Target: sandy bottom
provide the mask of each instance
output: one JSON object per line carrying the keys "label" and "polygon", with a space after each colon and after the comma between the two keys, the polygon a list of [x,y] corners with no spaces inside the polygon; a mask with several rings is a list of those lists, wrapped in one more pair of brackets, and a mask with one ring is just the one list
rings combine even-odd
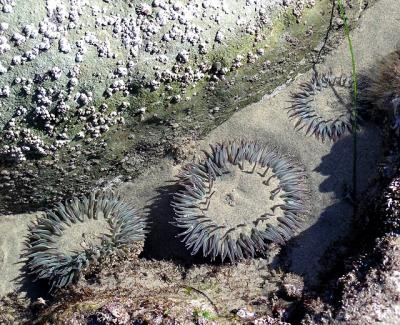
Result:
{"label": "sandy bottom", "polygon": [[98,246],[101,244],[103,235],[110,233],[109,228],[108,222],[100,215],[97,220],[85,218],[85,222],[78,222],[66,228],[61,236],[57,238],[57,247],[60,252],[67,254],[72,254],[77,251],[81,251],[88,248],[92,246]]}
{"label": "sandy bottom", "polygon": [[325,120],[334,120],[342,115],[347,116],[351,111],[351,105],[352,103],[349,88],[335,85],[326,88],[320,92],[317,92],[315,96],[313,97],[313,101],[310,103],[312,108]]}
{"label": "sandy bottom", "polygon": [[[305,137],[303,133],[294,131],[293,122],[288,119],[286,111],[291,92],[295,92],[301,83],[311,78],[311,71],[299,77],[273,97],[267,96],[262,100],[236,113],[233,117],[210,133],[204,140],[198,143],[198,148],[207,150],[208,144],[236,138],[258,139],[268,144],[277,146],[281,152],[291,156],[306,168],[311,194],[310,213],[306,218],[303,231],[280,250],[272,250],[269,256],[258,263],[246,263],[246,274],[252,277],[250,282],[267,287],[273,280],[272,276],[265,278],[265,271],[278,267],[286,272],[292,272],[302,276],[307,286],[318,285],[320,273],[326,271],[326,266],[321,261],[328,250],[343,237],[349,235],[353,206],[343,199],[345,187],[351,184],[352,176],[352,137],[348,135],[335,143],[328,142],[322,143],[313,137]],[[133,182],[122,184],[120,188],[124,196],[150,217],[152,223],[151,230],[145,242],[142,259],[166,260],[170,264],[184,263],[192,273],[200,269],[206,275],[214,266],[198,257],[191,256],[176,236],[179,231],[172,224],[174,213],[170,205],[171,199],[177,188],[174,182],[181,166],[166,158],[160,165],[149,169]],[[352,35],[359,69],[367,69],[374,61],[394,50],[399,40],[398,29],[392,27],[399,25],[400,7],[397,0],[381,0],[364,14]],[[18,272],[18,267],[15,263],[21,249],[26,226],[31,217],[27,215],[0,217],[0,256],[3,260],[0,269],[2,276],[0,283],[0,295],[15,290],[18,285],[12,280]],[[360,194],[373,182],[376,165],[381,155],[381,142],[380,131],[377,126],[365,123],[358,134],[357,159],[359,188]],[[327,57],[326,62],[318,68],[320,72],[327,72],[331,67],[334,74],[350,73],[351,64],[347,44],[343,43]],[[259,182],[253,182],[239,187],[248,197],[256,195],[256,199],[251,203],[247,202],[246,206],[254,213],[261,213],[268,209],[268,201],[259,198],[269,194],[261,192]],[[213,208],[231,215],[233,209],[228,203]],[[331,104],[329,93],[321,92],[319,102]],[[244,273],[240,273],[236,283],[246,282]],[[245,291],[251,292],[252,287],[247,287]],[[241,200],[241,195],[235,197]],[[234,271],[236,266],[230,266]]]}
{"label": "sandy bottom", "polygon": [[[265,175],[263,175],[265,169],[257,168],[252,172],[253,167],[248,164],[241,171],[238,166],[232,166],[231,172],[216,180],[213,186],[214,193],[210,201],[209,209],[206,213],[219,225],[223,225],[228,228],[235,228],[240,225],[248,225],[239,228],[241,233],[245,232],[250,235],[252,227],[256,227],[262,229],[266,229],[263,220],[254,224],[255,221],[267,213],[272,214],[271,207],[282,203],[283,201],[278,194],[271,200],[271,191],[278,189],[279,181],[274,176],[266,186],[265,181],[274,175],[270,171]],[[277,222],[276,218],[283,215],[282,210],[278,207],[273,216],[270,217],[267,222],[275,226]],[[254,204],[254,202],[260,202],[260,204]]]}
{"label": "sandy bottom", "polygon": [[18,264],[21,260],[21,255],[24,248],[23,242],[28,232],[27,228],[27,224],[34,220],[40,214],[21,214],[23,215],[11,216],[0,216],[0,274],[2,274],[2,278],[0,282],[0,295],[15,291],[16,288],[19,287],[18,277],[22,264]]}

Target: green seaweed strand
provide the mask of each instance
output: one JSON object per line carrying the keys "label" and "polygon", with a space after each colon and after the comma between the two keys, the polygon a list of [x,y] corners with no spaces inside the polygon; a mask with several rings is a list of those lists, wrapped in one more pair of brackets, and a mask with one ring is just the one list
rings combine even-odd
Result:
{"label": "green seaweed strand", "polygon": [[[357,82],[356,65],[354,51],[350,34],[350,30],[348,20],[343,3],[343,0],[338,0],[339,13],[344,23],[344,30],[347,41],[348,41],[352,64],[352,70],[353,90],[352,107],[353,105],[352,114],[352,123],[353,145],[353,176],[352,180],[353,190],[353,199],[356,200],[357,196],[357,127],[357,99],[358,93]],[[355,207],[356,210],[356,204]]]}

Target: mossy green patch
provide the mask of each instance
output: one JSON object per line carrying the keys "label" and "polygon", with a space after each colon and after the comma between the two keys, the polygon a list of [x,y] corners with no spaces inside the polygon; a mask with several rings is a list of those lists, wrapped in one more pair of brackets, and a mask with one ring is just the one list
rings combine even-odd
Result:
{"label": "mossy green patch", "polygon": [[213,321],[218,319],[218,317],[211,312],[207,310],[197,309],[196,308],[193,312],[193,317],[197,320],[200,318],[202,318],[206,320]]}

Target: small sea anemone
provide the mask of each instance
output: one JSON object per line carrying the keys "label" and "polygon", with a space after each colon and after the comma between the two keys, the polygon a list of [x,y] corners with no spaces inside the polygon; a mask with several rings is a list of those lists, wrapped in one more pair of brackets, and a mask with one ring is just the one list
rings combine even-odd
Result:
{"label": "small sea anemone", "polygon": [[359,98],[361,105],[366,105],[368,109],[371,109],[389,113],[390,117],[395,118],[395,128],[400,128],[400,50],[396,50],[388,55],[372,68],[368,76],[366,76],[360,85],[360,91]]}
{"label": "small sea anemone", "polygon": [[276,149],[268,147],[260,142],[233,141],[211,146],[212,152],[208,154],[203,162],[187,164],[178,176],[183,189],[176,193],[172,204],[176,213],[175,225],[184,231],[178,235],[183,237],[183,241],[193,255],[202,250],[203,256],[211,256],[213,261],[219,254],[223,262],[227,256],[231,262],[247,257],[254,256],[256,252],[265,252],[268,241],[282,244],[293,236],[301,227],[302,215],[307,212],[305,201],[308,192],[304,179],[306,175],[305,171],[290,159],[279,154]]}
{"label": "small sea anemone", "polygon": [[[343,76],[334,76],[330,73],[318,75],[314,75],[310,82],[303,83],[300,87],[300,91],[292,95],[292,104],[288,110],[289,117],[297,120],[295,126],[297,130],[306,129],[306,135],[310,134],[315,136],[323,141],[328,138],[335,142],[347,132],[352,132],[354,118],[351,109],[351,105],[346,105],[343,99],[351,98],[351,90],[352,81],[351,77]],[[337,99],[334,103],[321,102],[318,99],[320,93],[328,90],[331,89],[332,93],[328,100]],[[347,92],[340,97],[339,91],[340,87]]]}
{"label": "small sea anemone", "polygon": [[27,260],[27,271],[37,279],[47,279],[51,286],[50,290],[65,287],[78,278],[81,271],[91,263],[95,262],[101,257],[113,252],[121,253],[138,241],[142,241],[145,237],[146,231],[146,219],[137,215],[133,206],[129,203],[122,200],[119,195],[111,191],[92,192],[89,196],[80,199],[74,198],[64,204],[58,203],[54,209],[47,211],[46,216],[40,218],[29,226],[29,233],[27,237],[25,256]]}

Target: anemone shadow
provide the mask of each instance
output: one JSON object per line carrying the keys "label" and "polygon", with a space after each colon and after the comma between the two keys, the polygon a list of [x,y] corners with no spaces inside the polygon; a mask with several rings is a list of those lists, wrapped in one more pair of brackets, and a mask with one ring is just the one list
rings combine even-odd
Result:
{"label": "anemone shadow", "polygon": [[46,300],[51,299],[50,288],[49,283],[45,280],[41,279],[37,280],[30,274],[25,262],[25,257],[21,254],[19,264],[21,265],[19,275],[12,280],[18,285],[18,292],[23,294],[32,301],[34,301],[40,297]]}
{"label": "anemone shadow", "polygon": [[[312,225],[304,230],[297,236],[291,239],[276,257],[273,262],[273,267],[278,267],[286,271],[303,276],[306,287],[317,289],[321,286],[321,278],[337,264],[344,252],[346,239],[350,238],[354,229],[353,217],[354,207],[350,201],[345,198],[346,187],[351,187],[353,150],[353,137],[349,135],[342,138],[335,143],[328,154],[322,158],[318,166],[310,172],[311,189],[311,199],[315,202],[322,202],[311,209],[309,221]],[[357,154],[357,180],[358,196],[362,199],[361,195],[373,181],[376,169],[376,163],[379,156],[381,138],[375,128],[371,126],[358,135]],[[325,200],[333,200],[334,203],[322,209]],[[315,177],[316,173],[327,177],[321,181]]]}
{"label": "anemone shadow", "polygon": [[192,256],[178,236],[181,229],[173,225],[175,213],[171,203],[174,193],[179,189],[179,185],[175,184],[171,184],[157,188],[157,194],[147,205],[144,209],[148,215],[150,225],[148,234],[145,240],[143,252],[140,257],[158,260],[170,260],[178,264],[188,267],[194,264],[202,264],[209,262],[199,254]]}

